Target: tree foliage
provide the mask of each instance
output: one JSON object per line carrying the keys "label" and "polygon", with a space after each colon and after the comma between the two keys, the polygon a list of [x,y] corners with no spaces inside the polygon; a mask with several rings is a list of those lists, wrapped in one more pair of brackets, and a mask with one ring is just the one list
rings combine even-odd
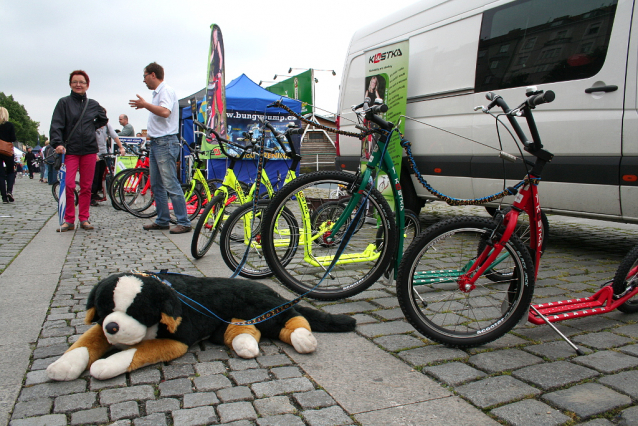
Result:
{"label": "tree foliage", "polygon": [[39,132],[38,133],[39,122],[33,121],[29,116],[24,106],[16,101],[14,99],[12,95],[7,96],[2,92],[0,92],[0,106],[4,107],[8,110],[9,116],[9,121],[14,124],[17,140],[31,146],[37,145]]}

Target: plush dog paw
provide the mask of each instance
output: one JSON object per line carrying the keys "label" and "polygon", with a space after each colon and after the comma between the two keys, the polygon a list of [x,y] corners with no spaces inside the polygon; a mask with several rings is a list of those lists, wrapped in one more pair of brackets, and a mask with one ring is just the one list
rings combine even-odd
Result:
{"label": "plush dog paw", "polygon": [[310,331],[305,328],[297,328],[291,335],[291,342],[296,351],[300,353],[310,353],[315,351],[317,347],[317,341]]}
{"label": "plush dog paw", "polygon": [[248,334],[238,334],[232,341],[232,349],[236,352],[238,356],[248,359],[257,357],[259,353],[259,348],[257,340],[252,336]]}
{"label": "plush dog paw", "polygon": [[87,347],[79,347],[62,355],[62,357],[47,367],[47,375],[51,380],[62,381],[68,381],[77,379],[87,367],[89,360],[89,353]]}
{"label": "plush dog paw", "polygon": [[90,369],[90,372],[93,377],[100,380],[110,379],[126,372],[131,364],[134,355],[137,349],[129,349],[112,355],[107,358],[98,360],[93,363]]}

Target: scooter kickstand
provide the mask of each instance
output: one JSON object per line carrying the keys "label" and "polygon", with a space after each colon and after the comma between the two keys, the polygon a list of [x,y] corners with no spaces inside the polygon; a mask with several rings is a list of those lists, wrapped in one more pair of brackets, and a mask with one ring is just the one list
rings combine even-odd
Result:
{"label": "scooter kickstand", "polygon": [[578,355],[583,355],[586,353],[580,349],[567,337],[561,332],[543,315],[537,310],[535,306],[531,305],[530,304],[531,309],[533,309],[538,316],[547,324],[565,341],[575,350]]}

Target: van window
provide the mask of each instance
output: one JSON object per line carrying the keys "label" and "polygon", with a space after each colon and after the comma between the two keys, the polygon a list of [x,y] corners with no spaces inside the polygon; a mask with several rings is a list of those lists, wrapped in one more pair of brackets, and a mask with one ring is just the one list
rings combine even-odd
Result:
{"label": "van window", "polygon": [[588,78],[598,73],[604,64],[618,0],[519,0],[487,11],[483,14],[476,66],[475,91],[480,92],[498,89]]}

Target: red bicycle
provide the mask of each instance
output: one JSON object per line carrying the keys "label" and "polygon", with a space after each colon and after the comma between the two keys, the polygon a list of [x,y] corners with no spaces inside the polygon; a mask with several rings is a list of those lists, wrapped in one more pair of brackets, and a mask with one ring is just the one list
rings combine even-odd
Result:
{"label": "red bicycle", "polygon": [[[532,111],[536,106],[554,101],[554,92],[531,91],[525,101],[513,110],[509,108],[501,96],[491,93],[486,94],[490,104],[486,107],[477,107],[487,114],[495,106],[500,106],[526,151],[536,158],[534,162],[525,160],[527,170],[526,177],[516,185],[494,196],[515,195],[512,207],[504,212],[498,212],[493,219],[476,217],[458,217],[438,222],[415,239],[403,256],[397,278],[397,294],[401,308],[409,322],[420,332],[431,340],[454,347],[473,347],[495,340],[509,331],[527,315],[529,321],[535,324],[547,323],[581,354],[580,350],[553,326],[552,322],[608,312],[617,309],[626,312],[638,312],[638,301],[631,300],[638,292],[638,245],[629,253],[618,269],[615,279],[591,297],[531,305],[539,265],[545,242],[546,222],[540,206],[538,189],[544,166],[553,159],[553,154],[543,148],[533,116]],[[525,213],[529,221],[528,243],[523,243],[515,231]],[[451,204],[479,204],[490,200],[456,200],[436,193]],[[517,122],[516,117],[525,117],[532,138],[530,142]],[[515,160],[514,156],[501,152],[501,158]],[[412,156],[408,148],[408,160]]]}

